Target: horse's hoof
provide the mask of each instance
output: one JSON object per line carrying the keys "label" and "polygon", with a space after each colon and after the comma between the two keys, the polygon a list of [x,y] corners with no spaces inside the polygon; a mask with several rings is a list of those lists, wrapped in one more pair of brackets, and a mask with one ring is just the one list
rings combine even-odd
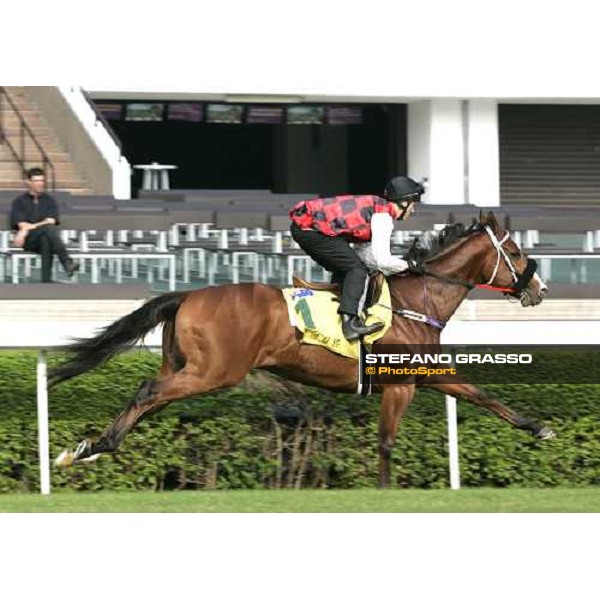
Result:
{"label": "horse's hoof", "polygon": [[65,450],[55,459],[54,464],[57,467],[62,468],[66,468],[71,467],[74,463],[74,455],[73,451],[69,450]]}
{"label": "horse's hoof", "polygon": [[54,462],[55,466],[63,468],[67,468],[79,463],[89,463],[97,460],[100,454],[96,454],[90,455],[92,445],[90,441],[86,439],[78,445],[75,451],[67,450],[63,451]]}
{"label": "horse's hoof", "polygon": [[556,435],[554,431],[545,425],[544,427],[537,432],[536,436],[538,439],[545,440],[552,439],[556,437]]}

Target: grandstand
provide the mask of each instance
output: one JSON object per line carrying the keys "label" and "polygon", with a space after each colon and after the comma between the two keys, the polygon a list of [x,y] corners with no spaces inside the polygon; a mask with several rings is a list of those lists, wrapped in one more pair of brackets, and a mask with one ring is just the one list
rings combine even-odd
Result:
{"label": "grandstand", "polygon": [[[289,235],[287,211],[297,200],[325,193],[378,193],[385,178],[399,171],[430,180],[425,202],[409,222],[397,227],[393,251],[403,253],[415,237],[450,222],[471,220],[483,206],[492,207],[528,254],[538,259],[541,275],[551,286],[551,298],[533,313],[514,318],[541,318],[553,312],[554,299],[575,318],[588,312],[582,307],[593,300],[600,278],[600,221],[596,133],[598,106],[513,105],[487,101],[449,101],[427,100],[381,104],[350,99],[310,102],[310,98],[298,102],[297,110],[311,103],[312,112],[290,112],[290,105],[246,100],[239,111],[225,111],[232,103],[212,96],[158,96],[99,91],[87,94],[78,88],[0,88],[0,280],[7,291],[14,284],[39,282],[40,257],[13,247],[7,219],[11,201],[21,189],[20,172],[33,165],[43,165],[61,210],[61,230],[70,250],[82,263],[82,270],[68,283],[56,265],[55,280],[72,285],[146,285],[150,294],[251,280],[279,286],[290,284],[293,271],[320,282],[329,276],[301,252]],[[131,164],[156,159],[178,163],[170,190],[140,190],[141,174],[132,171]],[[469,127],[460,165],[448,165],[454,137],[439,138],[437,129],[444,118],[455,128]],[[479,293],[471,296],[490,311],[496,297]],[[498,133],[496,144],[475,141],[491,131]],[[424,142],[418,127],[429,128],[431,136]],[[468,202],[485,194],[486,202]],[[381,145],[381,153],[368,150]]]}

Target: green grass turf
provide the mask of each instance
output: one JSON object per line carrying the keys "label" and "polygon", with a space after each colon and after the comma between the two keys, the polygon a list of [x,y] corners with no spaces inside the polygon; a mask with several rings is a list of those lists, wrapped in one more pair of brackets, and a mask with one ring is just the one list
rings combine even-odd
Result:
{"label": "green grass turf", "polygon": [[0,512],[294,512],[600,512],[600,486],[583,488],[509,489],[494,489],[490,488],[453,490],[313,490],[291,491],[251,490],[188,492],[144,492],[56,493],[46,497],[30,494],[0,494]]}

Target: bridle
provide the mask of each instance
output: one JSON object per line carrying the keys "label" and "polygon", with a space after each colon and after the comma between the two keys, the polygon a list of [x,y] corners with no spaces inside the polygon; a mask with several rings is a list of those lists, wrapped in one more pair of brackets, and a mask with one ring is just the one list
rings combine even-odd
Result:
{"label": "bridle", "polygon": [[[499,291],[518,297],[528,285],[536,271],[537,267],[536,261],[527,257],[527,265],[522,274],[517,274],[515,267],[504,249],[503,245],[510,237],[510,232],[506,231],[504,236],[500,241],[495,235],[489,225],[485,225],[485,230],[497,252],[497,260],[492,275],[486,284],[477,284],[477,288],[485,286],[489,289],[493,289]],[[491,285],[497,275],[499,268],[501,259],[503,259],[505,264],[510,272],[513,280],[513,285],[507,288]]]}
{"label": "bridle", "polygon": [[[526,267],[522,274],[518,274],[512,262],[503,247],[504,243],[510,238],[510,234],[507,230],[502,239],[498,239],[489,225],[486,225],[484,229],[497,253],[496,263],[491,277],[486,283],[476,284],[466,281],[452,278],[426,270],[418,272],[423,275],[431,277],[450,284],[461,285],[471,290],[475,288],[483,288],[501,292],[506,295],[521,299],[526,292],[527,287],[537,268],[537,264],[535,260],[528,258]],[[422,322],[441,331],[445,326],[445,322],[426,314],[402,308],[387,307],[395,314],[411,320]],[[513,280],[512,286],[504,287],[493,285],[493,281],[497,276],[501,260],[503,260],[510,272]],[[424,302],[427,304],[427,285],[424,277],[423,282],[425,298]]]}
{"label": "bridle", "polygon": [[[511,260],[503,247],[504,243],[510,238],[510,232],[506,231],[502,239],[498,239],[489,225],[486,225],[484,229],[497,253],[496,263],[490,279],[485,284],[475,284],[462,280],[454,279],[425,270],[423,274],[449,283],[459,284],[469,289],[478,288],[488,289],[501,292],[505,294],[518,298],[520,297],[535,273],[537,268],[537,264],[535,260],[528,258],[526,267],[522,273],[518,274]],[[493,285],[492,282],[496,279],[501,262],[502,259],[509,270],[513,281],[513,285],[509,287],[505,287]]]}

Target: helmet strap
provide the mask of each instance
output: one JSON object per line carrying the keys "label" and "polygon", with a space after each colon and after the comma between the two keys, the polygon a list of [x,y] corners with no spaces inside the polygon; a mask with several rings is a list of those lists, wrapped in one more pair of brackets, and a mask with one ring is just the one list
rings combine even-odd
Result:
{"label": "helmet strap", "polygon": [[[416,201],[412,196],[408,196],[408,197],[403,198],[396,202],[397,206],[402,209],[399,218],[399,220],[403,220],[406,213],[409,207]],[[401,207],[402,203],[406,203],[406,206],[402,206]]]}

